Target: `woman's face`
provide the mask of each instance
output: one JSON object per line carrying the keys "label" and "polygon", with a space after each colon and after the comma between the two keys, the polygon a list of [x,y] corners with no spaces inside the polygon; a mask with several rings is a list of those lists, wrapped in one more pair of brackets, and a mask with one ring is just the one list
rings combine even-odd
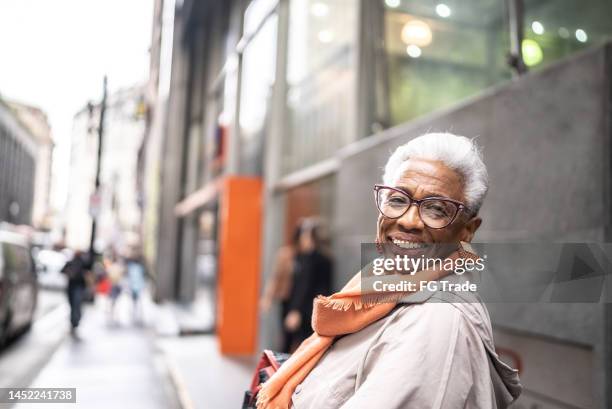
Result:
{"label": "woman's face", "polygon": [[[447,244],[456,244],[460,241],[470,242],[482,219],[475,217],[470,219],[464,212],[460,212],[456,219],[447,227],[440,229],[432,229],[424,225],[419,215],[417,205],[412,205],[403,216],[397,219],[389,219],[379,214],[377,237],[378,241],[383,244],[384,251],[387,256],[400,255],[406,255],[410,257],[446,257],[454,247]],[[412,197],[417,200],[432,196],[445,197],[465,203],[464,190],[464,184],[462,178],[458,173],[439,161],[412,159],[403,164],[398,171],[391,187],[402,189]],[[423,248],[407,249],[394,245],[399,241],[423,244]]]}
{"label": "woman's face", "polygon": [[299,244],[300,252],[305,253],[309,253],[313,251],[315,247],[315,244],[314,239],[312,235],[312,231],[309,229],[305,229],[300,235],[299,240]]}

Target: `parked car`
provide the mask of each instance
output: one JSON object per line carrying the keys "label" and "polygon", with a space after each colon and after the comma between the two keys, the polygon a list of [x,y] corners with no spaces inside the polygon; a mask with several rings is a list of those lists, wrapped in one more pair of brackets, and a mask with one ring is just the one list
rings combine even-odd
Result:
{"label": "parked car", "polygon": [[37,301],[38,289],[34,264],[27,240],[24,236],[12,232],[0,230],[0,344],[4,344],[10,338],[28,330],[32,323]]}

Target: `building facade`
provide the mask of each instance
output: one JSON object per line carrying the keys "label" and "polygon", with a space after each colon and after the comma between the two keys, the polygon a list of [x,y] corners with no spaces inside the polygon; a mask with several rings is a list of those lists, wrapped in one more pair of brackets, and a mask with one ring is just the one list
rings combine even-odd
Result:
{"label": "building facade", "polygon": [[[381,179],[381,169],[391,148],[429,130],[451,131],[481,138],[495,184],[482,215],[486,223],[476,239],[486,241],[542,239],[607,240],[610,203],[602,197],[583,219],[568,220],[572,202],[564,201],[563,217],[544,220],[540,214],[509,206],[519,194],[535,196],[542,188],[551,197],[595,183],[583,172],[555,180],[555,173],[534,173],[542,161],[560,164],[572,157],[572,149],[581,145],[579,161],[593,165],[588,152],[607,146],[609,139],[609,46],[602,47],[612,28],[603,16],[611,11],[609,2],[533,1],[317,0],[179,1],[157,1],[148,100],[148,129],[143,148],[143,185],[148,214],[144,222],[146,255],[155,275],[157,298],[189,302],[205,296],[215,310],[221,350],[230,353],[253,353],[257,346],[273,345],[274,318],[257,316],[257,294],[272,269],[275,251],[288,240],[297,219],[316,215],[327,223],[336,261],[336,288],[359,268],[360,244],[374,240],[376,211],[371,201],[371,185]],[[498,337],[515,357],[531,358],[521,407],[564,408],[604,408],[609,400],[612,356],[609,351],[609,310],[596,304],[588,306],[504,306],[491,309]],[[562,378],[566,389],[542,381],[558,375],[560,358],[575,363],[576,372]],[[230,291],[242,314],[238,323]],[[232,188],[246,182],[240,196]],[[530,172],[518,178],[511,177],[519,170]],[[594,125],[576,129],[573,122]],[[604,179],[598,189],[609,189]],[[537,356],[545,363],[535,365]]]}
{"label": "building facade", "polygon": [[18,117],[9,104],[0,99],[0,221],[21,225],[32,225],[32,216],[35,200],[34,191],[36,182],[37,166],[37,160],[39,153],[38,141],[31,131]]}
{"label": "building facade", "polygon": [[32,214],[32,222],[34,227],[43,230],[49,230],[52,225],[52,214],[50,206],[50,194],[52,186],[51,170],[54,144],[51,134],[51,129],[46,114],[38,108],[13,101],[7,101],[10,107],[22,123],[27,127],[31,134],[35,139],[37,148],[35,181]]}
{"label": "building facade", "polygon": [[144,133],[143,89],[140,85],[111,93],[108,98],[105,114],[103,145],[100,168],[100,190],[94,196],[94,190],[97,161],[98,137],[97,129],[100,116],[100,105],[87,105],[74,116],[70,158],[69,188],[64,213],[65,244],[70,247],[85,250],[89,248],[91,234],[92,218],[97,218],[96,251],[103,251],[111,248],[120,252],[131,246],[140,244],[141,206],[138,184],[138,171],[137,160]]}

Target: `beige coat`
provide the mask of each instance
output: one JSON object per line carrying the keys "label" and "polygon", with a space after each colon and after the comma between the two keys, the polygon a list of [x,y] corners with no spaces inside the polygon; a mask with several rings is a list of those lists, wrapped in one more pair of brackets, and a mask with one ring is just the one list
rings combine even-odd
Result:
{"label": "beige coat", "polygon": [[[297,388],[292,397],[293,409],[379,408],[386,409],[402,408],[427,409],[495,409],[505,408],[520,395],[521,389],[517,372],[499,360],[494,350],[490,320],[487,310],[474,293],[439,292],[417,293],[395,308],[389,315],[358,332],[339,338],[325,354],[314,369]],[[457,282],[470,278],[467,274],[463,276],[451,276]]]}

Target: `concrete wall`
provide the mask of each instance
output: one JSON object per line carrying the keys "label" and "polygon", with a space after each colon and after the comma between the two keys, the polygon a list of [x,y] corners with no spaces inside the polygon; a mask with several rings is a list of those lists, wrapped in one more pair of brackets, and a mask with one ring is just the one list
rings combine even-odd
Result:
{"label": "concrete wall", "polygon": [[172,52],[172,69],[170,81],[170,89],[165,120],[161,123],[163,139],[160,162],[161,180],[159,211],[157,257],[156,264],[157,268],[156,293],[156,299],[174,299],[178,293],[179,277],[179,260],[180,240],[181,234],[179,222],[174,212],[174,207],[181,200],[182,176],[182,163],[184,154],[186,106],[186,95],[188,88],[188,51],[184,46],[180,35],[184,28],[184,15],[177,13],[174,20],[174,32]]}
{"label": "concrete wall", "polygon": [[[372,185],[380,181],[383,167],[390,153],[398,146],[421,134],[432,131],[447,131],[476,138],[484,148],[484,156],[490,172],[491,188],[481,212],[483,223],[475,241],[604,241],[610,224],[610,103],[611,45],[591,50],[538,72],[527,75],[449,109],[373,136],[341,151],[341,164],[337,179],[335,232],[337,287],[359,269],[359,243],[374,241],[377,212],[372,197]],[[604,308],[599,304],[506,304],[489,305],[494,323],[514,331],[583,345],[595,351],[594,401],[604,405],[605,357]]]}

